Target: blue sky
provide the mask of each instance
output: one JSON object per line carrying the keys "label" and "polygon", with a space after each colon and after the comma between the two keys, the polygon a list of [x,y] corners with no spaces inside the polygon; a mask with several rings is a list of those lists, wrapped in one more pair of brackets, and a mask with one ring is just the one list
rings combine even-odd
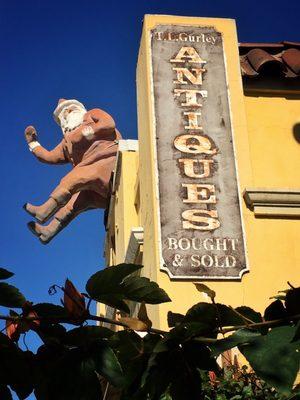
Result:
{"label": "blue sky", "polygon": [[[179,1],[160,0],[120,1],[81,0],[66,1],[0,0],[0,40],[1,58],[0,69],[1,91],[1,182],[1,242],[0,265],[14,271],[16,275],[11,280],[32,302],[59,301],[59,297],[49,298],[47,292],[49,286],[55,283],[62,284],[67,276],[82,290],[88,277],[103,266],[103,250],[104,232],[102,211],[91,211],[82,215],[48,245],[44,246],[28,231],[26,224],[30,219],[21,206],[28,201],[36,204],[43,203],[64,174],[69,170],[70,166],[49,166],[38,162],[27,149],[23,134],[24,128],[31,124],[37,128],[40,142],[47,148],[53,148],[61,139],[61,131],[53,120],[52,113],[59,98],[77,98],[89,108],[100,107],[113,115],[124,138],[137,138],[135,79],[135,70],[143,17],[144,13],[236,18],[239,40],[246,42],[274,42],[284,40],[299,41],[299,23],[300,1],[290,0],[286,3],[266,0],[246,2],[225,0]],[[27,342],[36,346],[36,342],[31,336]]]}

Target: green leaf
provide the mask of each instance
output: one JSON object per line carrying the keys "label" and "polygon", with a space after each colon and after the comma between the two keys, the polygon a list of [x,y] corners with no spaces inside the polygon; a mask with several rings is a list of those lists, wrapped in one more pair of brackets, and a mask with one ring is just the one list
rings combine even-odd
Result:
{"label": "green leaf", "polygon": [[98,272],[91,276],[86,285],[86,289],[89,295],[94,298],[107,294],[112,291],[113,292],[118,292],[118,285],[123,281],[125,277],[137,271],[143,267],[141,265],[129,264],[119,264],[119,265],[108,267]]}
{"label": "green leaf", "polygon": [[122,365],[126,366],[129,360],[136,358],[143,350],[143,340],[138,334],[133,331],[125,330],[114,333],[114,335],[109,338],[109,344],[118,354],[118,356],[121,361]]}
{"label": "green leaf", "polygon": [[296,329],[295,334],[292,340],[292,342],[296,342],[299,341],[300,337],[300,321],[298,321],[298,322],[295,329]]}
{"label": "green leaf", "polygon": [[39,374],[36,380],[35,387],[35,393],[37,400],[97,400],[102,399],[100,383],[95,371],[96,367],[94,356],[94,350],[90,348],[68,348],[65,346],[52,346],[43,346],[39,350]]}
{"label": "green leaf", "polygon": [[195,400],[202,398],[201,393],[201,378],[199,370],[204,369],[212,370],[216,368],[215,360],[210,355],[210,350],[205,345],[192,341],[181,342],[172,337],[167,337],[159,341],[154,349],[150,358],[146,369],[143,374],[141,381],[141,387],[148,390],[150,399],[158,399],[170,387],[170,392],[173,399],[180,400],[188,399]]}
{"label": "green leaf", "polygon": [[216,305],[218,308],[218,316],[220,320],[222,327],[238,325],[246,323],[244,321],[234,310],[227,306],[223,304],[217,303]]}
{"label": "green leaf", "polygon": [[101,391],[101,384],[99,379],[95,372],[96,367],[94,359],[91,357],[82,360],[80,366],[80,375],[82,392],[79,398],[81,400],[99,400],[103,398]]}
{"label": "green leaf", "polygon": [[108,338],[114,334],[114,332],[108,328],[97,326],[85,326],[83,327],[76,328],[67,332],[64,339],[65,344],[76,346],[80,346],[99,339]]}
{"label": "green leaf", "polygon": [[271,296],[270,299],[280,300],[284,301],[286,297],[287,296],[279,294],[277,295]]}
{"label": "green leaf", "polygon": [[300,288],[295,288],[297,289],[292,289],[287,291],[285,301],[285,305],[288,315],[292,316],[295,315],[300,314]]}
{"label": "green leaf", "polygon": [[13,286],[3,282],[0,282],[0,305],[5,307],[20,308],[22,307],[26,300],[25,298],[16,287]]}
{"label": "green leaf", "polygon": [[184,315],[178,313],[174,313],[170,311],[169,311],[167,315],[168,325],[170,327],[174,327],[176,325],[182,323],[184,319]]}
{"label": "green leaf", "polygon": [[96,366],[96,371],[110,382],[114,386],[119,388],[123,386],[124,382],[124,377],[122,369],[120,364],[114,352],[110,346],[102,341],[102,342],[98,341],[92,348],[94,361]]}
{"label": "green leaf", "polygon": [[131,313],[127,305],[124,301],[125,296],[122,292],[121,288],[121,284],[125,277],[137,271],[143,267],[141,265],[129,264],[121,264],[109,267],[103,270],[98,272],[91,276],[86,285],[86,290],[92,299],[118,309],[127,313]]}
{"label": "green leaf", "polygon": [[3,280],[7,279],[13,276],[15,274],[3,268],[0,268],[0,279]]}
{"label": "green leaf", "polygon": [[148,278],[144,277],[131,276],[123,280],[121,285],[121,289],[126,299],[138,302],[142,302],[143,301],[148,304],[158,304],[171,301],[169,297],[165,291],[159,287],[156,282],[151,282]]}
{"label": "green leaf", "polygon": [[197,369],[188,369],[183,375],[182,373],[181,379],[173,379],[172,384],[170,388],[170,392],[172,400],[198,400],[202,398],[202,382],[200,374]]}
{"label": "green leaf", "polygon": [[[212,304],[203,302],[200,302],[189,309],[184,319],[184,322],[200,322],[205,323],[210,325],[212,329],[222,326],[222,327],[227,326],[240,325],[245,323],[244,319],[236,313],[229,307],[223,304],[217,303]],[[251,312],[256,313],[251,309],[247,307],[238,307],[239,312],[244,315]],[[261,318],[260,314],[257,313],[260,317]]]}
{"label": "green leaf", "polygon": [[267,321],[275,320],[287,317],[287,312],[281,300],[276,300],[270,304],[265,310],[264,315],[264,319]]}
{"label": "green leaf", "polygon": [[186,341],[188,339],[200,337],[216,337],[218,333],[213,333],[210,325],[206,323],[200,322],[186,322],[181,324],[177,325],[170,331],[169,336],[176,339],[180,342]]}
{"label": "green leaf", "polygon": [[239,345],[247,343],[251,343],[256,338],[261,336],[260,333],[255,332],[247,329],[242,329],[238,330],[228,337],[224,339],[219,340],[215,343],[209,346],[211,350],[214,357],[217,357],[222,353],[230,349]]}
{"label": "green leaf", "polygon": [[[241,306],[234,309],[249,320],[255,323],[258,323],[263,321],[261,314],[258,312],[257,312],[251,308],[246,306]],[[243,322],[244,324],[244,321]]]}
{"label": "green leaf", "polygon": [[33,389],[34,363],[34,355],[29,351],[23,351],[13,345],[5,347],[0,346],[0,357],[1,361],[0,366],[0,370],[1,382],[5,382],[5,383],[10,385],[12,389],[18,393],[20,399],[22,399],[29,395]]}
{"label": "green leaf", "polygon": [[172,400],[172,398],[170,394],[166,392],[167,393],[165,393],[158,399],[161,400]]}
{"label": "green leaf", "polygon": [[2,384],[0,384],[0,399],[3,400],[13,400],[11,393],[9,389],[6,385]]}
{"label": "green leaf", "polygon": [[[37,332],[43,341],[43,342],[48,344],[53,343],[59,343],[63,342],[66,333],[66,329],[61,325],[57,322],[65,323],[63,322],[68,322],[69,317],[65,309],[59,305],[55,305],[51,303],[38,303],[33,306],[33,310],[36,312],[39,317],[45,317],[46,319],[40,321],[40,326]],[[56,318],[51,319],[52,316]],[[60,318],[59,321],[57,318]]]}
{"label": "green leaf", "polygon": [[113,308],[115,308],[127,314],[130,314],[130,310],[128,306],[125,301],[121,300],[125,297],[124,296],[123,294],[118,295],[114,294],[110,294],[112,295],[100,296],[96,299],[96,300]]}
{"label": "green leaf", "polygon": [[[30,381],[28,382],[25,381],[21,383],[14,383],[10,384],[11,389],[16,393],[19,399],[20,400],[24,400],[32,393],[33,389],[33,382]],[[1,400],[3,399],[0,396]]]}
{"label": "green leaf", "polygon": [[1,349],[3,347],[15,347],[15,345],[12,340],[8,338],[8,336],[4,334],[1,331],[0,334],[0,345]]}
{"label": "green leaf", "polygon": [[130,300],[140,302],[145,301],[145,303],[156,304],[168,301],[170,300],[166,293],[154,282],[151,282],[148,278],[136,277],[138,276],[129,277],[127,276],[142,268],[142,266],[133,264],[119,264],[119,265],[106,268],[105,270],[97,272],[87,281],[86,289],[89,295],[95,300],[128,313],[131,312],[124,300]]}
{"label": "green leaf", "polygon": [[195,285],[198,291],[201,292],[206,293],[210,298],[212,302],[216,296],[216,292],[212,290],[207,286],[201,283],[195,283]]}
{"label": "green leaf", "polygon": [[201,302],[196,304],[188,310],[183,322],[199,322],[204,323],[210,326],[211,326],[212,329],[216,328],[217,324],[216,309],[215,305],[209,303]]}
{"label": "green leaf", "polygon": [[298,343],[290,343],[295,334],[295,328],[288,326],[282,326],[277,328],[273,328],[267,335],[262,335],[249,344],[239,346],[240,350],[247,359],[258,376],[266,382],[284,394],[289,394],[291,390],[299,369],[299,365],[300,357],[297,351]]}
{"label": "green leaf", "polygon": [[66,328],[63,326],[59,324],[46,323],[43,321],[40,325],[39,329],[37,331],[38,334],[42,340],[45,344],[59,344],[64,342],[64,340],[66,333]]}
{"label": "green leaf", "polygon": [[[50,303],[38,303],[33,306],[33,310],[36,312],[39,317],[45,317],[49,318],[52,316],[56,317],[60,317],[63,321],[68,319],[68,314],[64,308],[64,307]],[[57,321],[56,318],[55,321]]]}
{"label": "green leaf", "polygon": [[124,372],[124,386],[123,391],[126,390],[128,396],[128,400],[135,399],[133,395],[140,386],[140,378],[145,368],[146,363],[150,353],[155,345],[152,340],[152,337],[157,335],[147,335],[143,339],[133,331],[125,330],[116,333],[109,339],[109,343],[117,356]]}

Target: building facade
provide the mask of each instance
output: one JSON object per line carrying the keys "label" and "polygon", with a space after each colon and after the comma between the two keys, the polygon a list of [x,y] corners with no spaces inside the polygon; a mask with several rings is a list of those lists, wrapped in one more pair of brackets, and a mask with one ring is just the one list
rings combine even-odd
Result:
{"label": "building facade", "polygon": [[[217,292],[217,302],[238,306],[247,305],[261,312],[269,303],[269,298],[287,287],[287,281],[299,287],[300,250],[298,246],[300,225],[300,43],[250,43],[238,44],[234,20],[153,15],[146,15],[144,22],[137,68],[138,140],[121,140],[113,180],[113,188],[106,223],[105,255],[107,266],[125,262],[143,264],[142,275],[156,281],[170,296],[173,302],[149,307],[148,313],[154,327],[163,329],[167,328],[167,311],[184,313],[195,303],[208,300],[205,294],[198,292],[193,282],[203,282]],[[178,132],[174,132],[174,146],[167,151],[164,147],[164,139],[177,125],[178,117],[175,110],[181,110]],[[191,263],[176,276],[177,260],[182,261],[191,248],[193,252]],[[99,308],[99,312],[114,316],[115,310]],[[187,235],[183,237],[177,235],[178,229],[186,229]],[[131,304],[132,315],[136,315],[139,305]],[[167,83],[169,66],[174,78]],[[172,170],[176,163],[180,168],[177,176]],[[220,123],[220,128],[210,131],[210,127]],[[167,240],[163,235],[173,229]],[[169,83],[172,92],[164,92]],[[231,232],[240,238],[231,239]],[[240,253],[234,243],[240,243]],[[197,145],[189,146],[195,138]],[[217,100],[221,90],[224,96]]]}

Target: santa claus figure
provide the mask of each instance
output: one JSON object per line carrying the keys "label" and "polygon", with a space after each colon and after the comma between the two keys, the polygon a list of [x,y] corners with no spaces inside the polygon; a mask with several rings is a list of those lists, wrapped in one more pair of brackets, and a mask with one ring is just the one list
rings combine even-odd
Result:
{"label": "santa claus figure", "polygon": [[[76,100],[70,100],[60,99],[54,113],[54,118],[61,128],[63,133],[63,140],[51,151],[46,150],[37,140],[37,132],[33,126],[28,126],[25,131],[25,137],[31,151],[39,161],[51,164],[72,163],[73,169],[60,182],[50,195],[49,199],[43,204],[39,206],[35,206],[29,203],[24,204],[24,209],[39,222],[29,222],[28,227],[40,240],[43,244],[47,243],[75,217],[82,212],[89,209],[106,208],[108,204],[110,193],[109,185],[112,171],[114,167],[116,155],[118,148],[118,141],[121,137],[111,116],[102,110],[98,109],[86,110],[83,104]],[[53,215],[53,220],[47,225],[41,225],[48,221]]]}

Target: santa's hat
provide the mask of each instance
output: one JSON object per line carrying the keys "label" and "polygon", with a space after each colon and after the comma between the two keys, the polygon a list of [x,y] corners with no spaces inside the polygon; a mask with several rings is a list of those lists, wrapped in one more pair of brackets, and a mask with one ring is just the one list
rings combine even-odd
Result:
{"label": "santa's hat", "polygon": [[78,101],[79,100],[73,99],[68,100],[61,98],[63,99],[59,99],[58,104],[56,108],[53,113],[55,121],[60,125],[59,116],[64,109],[72,105],[76,105],[76,106],[80,107],[86,111],[86,110],[83,104]]}

